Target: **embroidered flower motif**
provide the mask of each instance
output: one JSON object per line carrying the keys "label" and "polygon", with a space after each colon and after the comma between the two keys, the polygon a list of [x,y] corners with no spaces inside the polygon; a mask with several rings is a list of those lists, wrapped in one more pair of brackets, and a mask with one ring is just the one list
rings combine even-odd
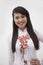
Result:
{"label": "embroidered flower motif", "polygon": [[22,54],[24,51],[24,49],[28,47],[28,42],[26,41],[30,38],[29,35],[25,35],[27,36],[23,36],[21,37],[19,36],[18,38],[21,43],[20,46],[21,46],[20,50]]}
{"label": "embroidered flower motif", "polygon": [[20,35],[18,38],[21,44],[20,45],[20,51],[22,54],[22,56],[24,60],[24,65],[28,65],[27,60],[25,60],[24,55],[24,51],[26,47],[27,49],[28,45],[28,39],[30,39],[30,36],[28,35],[24,36],[20,37]]}

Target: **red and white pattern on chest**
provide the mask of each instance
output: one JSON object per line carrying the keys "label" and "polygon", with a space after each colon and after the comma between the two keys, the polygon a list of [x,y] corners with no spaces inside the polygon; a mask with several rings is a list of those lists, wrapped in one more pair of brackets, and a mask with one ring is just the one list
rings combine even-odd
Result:
{"label": "red and white pattern on chest", "polygon": [[27,62],[27,60],[25,60],[24,55],[24,50],[29,46],[28,43],[29,38],[30,40],[30,36],[28,35],[24,35],[26,36],[20,36],[18,37],[20,44],[21,42],[20,47],[20,53],[22,53],[23,54],[22,58],[23,56],[24,61],[24,65],[28,65]]}
{"label": "red and white pattern on chest", "polygon": [[21,36],[18,37],[18,38],[21,44],[20,43],[21,48],[20,46],[20,52],[23,53],[25,48],[29,47],[28,46],[28,39],[30,39],[30,36],[28,35],[24,36],[19,37]]}

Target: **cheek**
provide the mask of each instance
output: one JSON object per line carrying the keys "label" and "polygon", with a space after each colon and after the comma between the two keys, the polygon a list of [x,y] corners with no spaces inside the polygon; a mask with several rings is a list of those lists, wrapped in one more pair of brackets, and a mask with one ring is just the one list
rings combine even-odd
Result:
{"label": "cheek", "polygon": [[26,18],[24,19],[25,23],[27,23],[27,19]]}
{"label": "cheek", "polygon": [[24,20],[27,22],[27,18],[25,16]]}
{"label": "cheek", "polygon": [[15,19],[14,20],[14,21],[16,25],[18,21]]}
{"label": "cheek", "polygon": [[17,21],[15,21],[15,24],[18,25]]}

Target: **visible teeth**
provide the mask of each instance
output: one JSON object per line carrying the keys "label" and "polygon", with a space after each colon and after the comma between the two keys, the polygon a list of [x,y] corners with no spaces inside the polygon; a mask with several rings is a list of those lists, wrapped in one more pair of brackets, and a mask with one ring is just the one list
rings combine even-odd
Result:
{"label": "visible teeth", "polygon": [[22,24],[24,22],[19,23]]}
{"label": "visible teeth", "polygon": [[19,23],[22,24],[24,23]]}
{"label": "visible teeth", "polygon": [[18,24],[23,24],[25,22],[22,22]]}

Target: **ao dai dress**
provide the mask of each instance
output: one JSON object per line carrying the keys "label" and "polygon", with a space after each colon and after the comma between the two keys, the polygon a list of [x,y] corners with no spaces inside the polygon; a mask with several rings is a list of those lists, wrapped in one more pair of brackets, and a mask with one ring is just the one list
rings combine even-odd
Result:
{"label": "ao dai dress", "polygon": [[14,61],[13,65],[31,65],[30,62],[30,61],[32,58],[36,59],[37,57],[36,56],[36,52],[33,41],[32,40],[28,32],[27,33],[27,29],[25,27],[24,31],[23,31],[19,29],[18,30],[18,38],[16,42],[16,47],[15,45],[16,51],[14,53]]}

